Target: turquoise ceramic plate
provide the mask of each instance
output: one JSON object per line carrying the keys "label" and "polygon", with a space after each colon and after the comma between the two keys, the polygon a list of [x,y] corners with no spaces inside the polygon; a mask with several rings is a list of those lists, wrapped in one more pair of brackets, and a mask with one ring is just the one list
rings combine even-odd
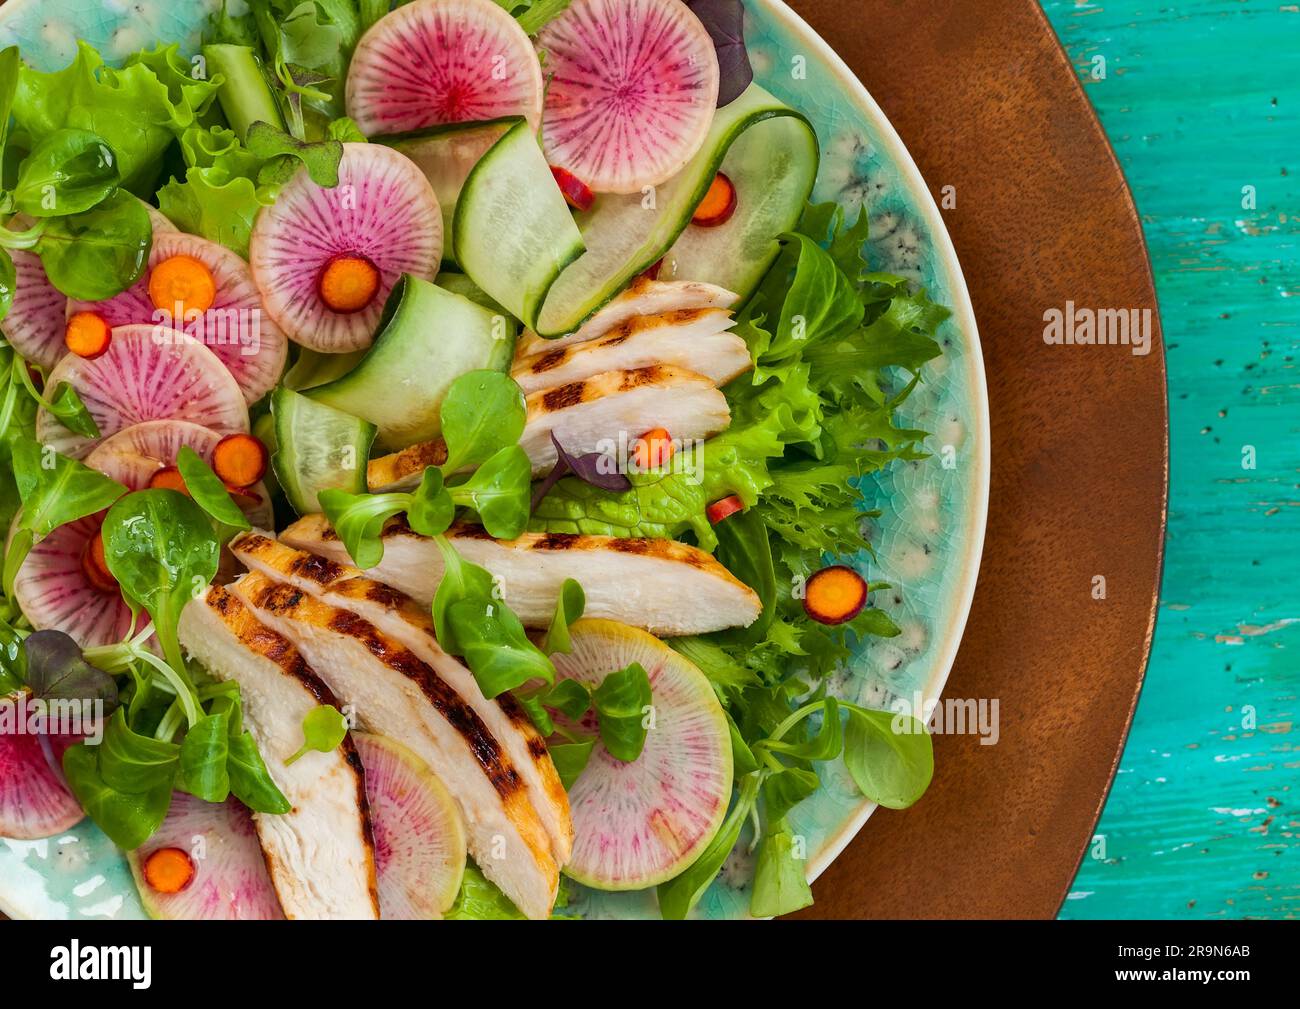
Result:
{"label": "turquoise ceramic plate", "polygon": [[[903,629],[900,637],[867,644],[831,686],[838,696],[880,708],[920,695],[929,702],[939,696],[958,647],[974,587],[987,512],[989,449],[987,397],[975,320],[954,250],[927,186],[884,114],[831,48],[778,0],[748,0],[746,36],[758,81],[772,93],[810,116],[824,152],[815,198],[837,200],[854,215],[863,204],[870,210],[873,266],[910,277],[954,311],[941,334],[946,354],[926,367],[925,381],[907,401],[903,423],[933,432],[930,459],[894,467],[878,477],[871,499],[882,512],[871,533],[877,560],[859,559],[865,573],[898,587],[874,599]],[[142,917],[142,912],[125,860],[97,829],[85,822],[64,836],[31,843],[0,839],[0,908],[13,916],[69,919]],[[78,38],[88,40],[108,58],[119,58],[161,39],[194,47],[214,0],[9,0],[0,10],[0,46],[18,42],[27,61],[47,71],[70,61]],[[824,788],[794,811],[794,830],[807,838],[812,876],[819,874],[851,840],[874,809],[855,789],[842,766],[831,766],[823,776]],[[747,914],[749,869],[742,844],[696,911],[705,918],[741,918]],[[657,915],[653,894],[606,894],[575,887],[569,911],[591,918]]]}

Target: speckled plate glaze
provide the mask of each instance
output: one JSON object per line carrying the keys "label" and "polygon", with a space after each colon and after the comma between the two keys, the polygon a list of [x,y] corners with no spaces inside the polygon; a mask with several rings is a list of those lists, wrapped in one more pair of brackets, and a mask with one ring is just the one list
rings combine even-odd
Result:
{"label": "speckled plate glaze", "polygon": [[[869,503],[882,511],[870,533],[878,557],[855,559],[863,573],[897,587],[872,597],[902,628],[901,637],[869,641],[831,684],[835,695],[875,707],[939,697],[957,650],[973,593],[987,513],[989,466],[988,405],[976,325],[962,273],[934,200],[906,150],[877,105],[830,47],[784,4],[773,0],[747,0],[746,36],[758,82],[814,121],[823,154],[815,198],[837,200],[853,215],[865,204],[870,214],[873,267],[906,275],[954,310],[940,334],[945,356],[927,366],[925,380],[907,401],[900,423],[929,430],[931,459],[892,467],[864,488]],[[87,820],[65,835],[33,843],[0,839],[0,909],[15,917],[71,919],[140,917],[144,915],[123,857]],[[10,0],[0,8],[0,45],[19,43],[25,59],[44,70],[57,69],[72,59],[77,39],[86,39],[112,60],[163,39],[193,49],[214,0]],[[838,762],[824,768],[822,789],[791,814],[795,831],[806,836],[813,878],[843,850],[872,812]],[[747,917],[750,862],[743,843],[696,909],[701,918]],[[594,918],[658,916],[653,893],[607,894],[572,886],[566,914]]]}

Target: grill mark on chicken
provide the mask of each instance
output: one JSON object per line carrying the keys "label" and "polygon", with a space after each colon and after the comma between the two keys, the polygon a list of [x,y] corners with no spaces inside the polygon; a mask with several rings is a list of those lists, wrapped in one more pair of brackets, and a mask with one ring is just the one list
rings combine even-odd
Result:
{"label": "grill mark on chicken", "polygon": [[[329,705],[339,709],[343,707],[328,685],[318,677],[290,641],[258,620],[237,597],[222,586],[212,585],[204,601],[234,633],[241,645],[271,661],[296,680],[322,705]],[[365,845],[373,854],[375,845],[372,815],[366,792],[364,767],[350,732],[344,735],[341,748],[345,761],[353,773],[360,824]],[[263,847],[263,857],[272,878],[276,878],[277,872],[271,851]],[[378,909],[377,882],[372,857],[370,887],[373,904]]]}
{"label": "grill mark on chicken", "polygon": [[528,367],[533,374],[541,374],[558,366],[566,360],[568,355],[566,348],[559,348],[541,355]]}
{"label": "grill mark on chicken", "polygon": [[[446,682],[409,650],[393,644],[368,622],[350,611],[336,607],[330,612],[329,629],[362,644],[372,656],[418,685],[429,701],[464,740],[499,795],[508,800],[522,789],[522,781],[495,739],[477,715]],[[255,597],[256,605],[275,615],[293,618],[294,612],[305,597],[301,591],[285,583],[268,583]]]}
{"label": "grill mark on chicken", "polygon": [[664,380],[666,376],[664,371],[659,365],[652,365],[647,367],[632,369],[622,372],[619,388],[620,391],[629,391],[645,385],[653,385]]}
{"label": "grill mark on chicken", "polygon": [[574,382],[546,391],[542,397],[542,405],[544,410],[548,412],[555,412],[583,403],[586,382]]}

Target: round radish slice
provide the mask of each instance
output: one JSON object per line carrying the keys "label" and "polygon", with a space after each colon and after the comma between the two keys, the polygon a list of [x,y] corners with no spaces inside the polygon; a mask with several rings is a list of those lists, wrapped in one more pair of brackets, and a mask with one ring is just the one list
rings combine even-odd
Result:
{"label": "round radish slice", "polygon": [[548,82],[542,128],[543,146],[549,163],[570,172],[597,192],[632,193],[671,179],[700,150],[713,120],[719,85],[719,67],[711,37],[695,15],[679,0],[576,0],[540,33],[536,44],[547,54]]}
{"label": "round radish slice", "polygon": [[36,629],[53,629],[65,632],[84,648],[116,643],[124,638],[131,626],[131,611],[116,588],[95,580],[93,566],[88,568],[86,555],[102,524],[105,512],[62,525],[34,545],[18,572],[14,584],[14,596],[23,613]]}
{"label": "round radish slice", "polygon": [[[14,297],[9,311],[0,324],[0,330],[21,356],[42,368],[52,368],[65,353],[64,330],[68,299],[49,281],[39,257],[29,250],[10,250],[16,274]],[[26,215],[17,215],[10,220],[8,227],[15,231],[27,230],[37,222]]]}
{"label": "round radish slice", "polygon": [[250,241],[250,264],[266,310],[292,340],[315,350],[334,354],[369,347],[389,291],[403,272],[430,281],[436,275],[442,255],[442,224],[438,201],[429,182],[415,164],[396,151],[379,145],[347,142],[339,168],[339,185],[333,188],[319,187],[302,168],[281,190],[275,203],[259,213]]}
{"label": "round radish slice", "polygon": [[[158,470],[175,465],[181,448],[188,445],[211,467],[214,449],[223,436],[198,424],[177,420],[159,420],[132,425],[100,443],[85,459],[85,463],[132,490],[139,490],[149,486],[150,479]],[[268,489],[259,481],[248,489],[252,493],[246,498],[242,495],[235,497],[254,526],[268,529],[273,527],[274,521]]]}
{"label": "round radish slice", "polygon": [[[27,840],[46,838],[70,829],[84,818],[83,811],[64,783],[61,775],[52,768],[39,735],[21,731],[0,731],[0,837]],[[0,714],[0,722],[25,723],[26,715],[17,707],[21,702],[13,697],[0,699]]]}
{"label": "round radish slice", "polygon": [[535,129],[542,114],[543,81],[539,60],[527,36],[516,20],[492,0],[415,0],[380,19],[361,39],[353,54],[346,83],[346,110],[367,136],[395,134],[444,124],[524,116]]}
{"label": "round radish slice", "polygon": [[436,920],[455,901],[462,879],[466,857],[466,839],[460,814],[442,782],[419,757],[397,742],[382,736],[352,733],[363,766],[374,835],[377,880],[382,920]]}
{"label": "round radish slice", "polygon": [[153,918],[174,920],[258,920],[283,919],[248,809],[232,797],[223,803],[210,803],[178,791],[159,830],[140,848],[126,854],[143,904]]}
{"label": "round radish slice", "polygon": [[[174,230],[161,232],[156,228],[147,271],[135,285],[111,299],[100,302],[70,301],[69,312],[94,311],[114,327],[135,324],[159,324],[182,330],[212,351],[233,374],[249,404],[256,401],[275,385],[287,360],[287,339],[264,309],[248,263],[222,245]],[[207,311],[185,313],[188,317],[178,318],[170,305],[157,307],[150,293],[150,280],[161,265],[178,257],[190,257],[209,273],[215,286],[215,298]]]}
{"label": "round radish slice", "polygon": [[[47,389],[66,381],[77,391],[104,439],[133,424],[160,419],[186,420],[202,424],[222,434],[248,430],[249,419],[243,396],[233,376],[209,349],[180,334],[162,327],[131,325],[114,329],[108,351],[92,360],[68,354],[51,372],[46,382]],[[97,441],[71,432],[43,408],[37,414],[36,428],[38,440],[73,458],[84,458]]]}
{"label": "round radish slice", "polygon": [[609,672],[639,662],[648,675],[652,693],[653,719],[641,754],[635,761],[623,762],[612,756],[597,739],[588,763],[569,792],[575,835],[573,854],[563,872],[582,883],[603,890],[644,889],[674,877],[695,860],[721,824],[731,795],[733,768],[727,719],[707,679],[692,663],[643,630],[603,619],[582,619],[571,627],[572,651],[551,656],[558,672],[595,690]]}

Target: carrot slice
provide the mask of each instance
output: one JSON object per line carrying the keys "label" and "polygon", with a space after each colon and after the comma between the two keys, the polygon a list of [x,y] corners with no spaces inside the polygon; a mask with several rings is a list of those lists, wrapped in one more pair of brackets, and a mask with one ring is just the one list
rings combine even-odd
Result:
{"label": "carrot slice", "polygon": [[74,314],[68,319],[65,329],[65,344],[72,353],[87,359],[97,358],[107,351],[111,342],[111,328],[103,317],[93,311],[82,311]]}
{"label": "carrot slice", "polygon": [[211,308],[216,298],[216,283],[212,273],[206,265],[194,257],[183,255],[176,255],[163,260],[151,270],[148,282],[148,293],[155,308],[171,313],[182,322],[193,312],[202,313]]}
{"label": "carrot slice", "polygon": [[83,573],[93,587],[104,592],[118,592],[119,588],[117,580],[108,568],[106,562],[104,542],[101,529],[86,545],[81,555],[81,565]]}
{"label": "carrot slice", "polygon": [[706,507],[706,516],[710,523],[715,525],[736,512],[742,511],[744,506],[740,497],[736,495],[730,495],[714,502]]}
{"label": "carrot slice", "polygon": [[318,292],[328,308],[340,314],[351,314],[366,308],[375,298],[381,286],[381,274],[377,266],[368,258],[359,254],[338,255],[328,261],[321,271],[318,280]]}
{"label": "carrot slice", "polygon": [[265,476],[269,462],[269,455],[265,446],[260,440],[250,434],[237,433],[224,436],[213,449],[213,470],[226,485],[238,488],[247,488]]}
{"label": "carrot slice", "polygon": [[146,859],[143,866],[143,874],[150,887],[159,893],[172,894],[180,892],[192,881],[195,875],[195,864],[187,852],[175,847],[165,847],[152,852]]}
{"label": "carrot slice", "polygon": [[671,458],[675,449],[669,432],[665,428],[657,427],[644,434],[635,442],[633,460],[638,471],[645,472],[663,465]]}
{"label": "carrot slice", "polygon": [[173,466],[168,466],[159,469],[152,474],[147,485],[149,489],[164,489],[173,490],[188,496],[188,490],[177,467]]}
{"label": "carrot slice", "polygon": [[811,576],[806,583],[803,604],[805,611],[812,620],[829,625],[840,624],[852,619],[860,613],[867,602],[868,590],[867,583],[858,572],[845,565],[833,565],[822,569]]}
{"label": "carrot slice", "polygon": [[737,194],[734,185],[726,175],[720,172],[715,176],[705,197],[697,207],[692,217],[692,224],[703,227],[715,227],[726,223],[733,215],[737,206]]}

